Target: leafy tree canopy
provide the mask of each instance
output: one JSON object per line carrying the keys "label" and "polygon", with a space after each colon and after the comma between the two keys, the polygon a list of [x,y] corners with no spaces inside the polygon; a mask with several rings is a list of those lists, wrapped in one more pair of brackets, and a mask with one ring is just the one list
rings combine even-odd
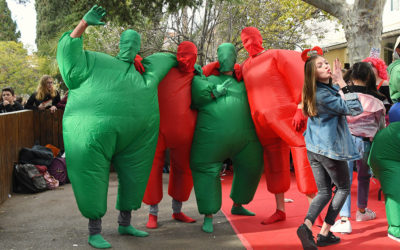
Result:
{"label": "leafy tree canopy", "polygon": [[26,48],[24,50],[22,43],[11,41],[0,41],[0,88],[4,87],[9,86],[13,87],[17,95],[25,94],[29,94],[33,92],[36,88],[38,82],[41,75],[41,65],[44,61],[34,56],[28,56]]}
{"label": "leafy tree canopy", "polygon": [[47,40],[55,38],[60,30],[65,31],[74,27],[81,19],[86,12],[95,4],[102,6],[108,11],[105,20],[121,26],[137,26],[134,24],[142,22],[143,18],[153,19],[155,23],[159,22],[163,12],[175,11],[185,6],[195,6],[201,3],[201,0],[153,0],[149,1],[115,0],[87,0],[83,1],[45,0],[36,0],[35,5],[37,13],[37,39],[38,51],[45,54],[47,53],[42,44]]}
{"label": "leafy tree canopy", "polygon": [[0,41],[13,41],[17,42],[20,37],[20,31],[16,32],[17,28],[16,22],[12,20],[10,8],[9,10],[6,0],[0,0],[0,27],[1,25],[0,34]]}

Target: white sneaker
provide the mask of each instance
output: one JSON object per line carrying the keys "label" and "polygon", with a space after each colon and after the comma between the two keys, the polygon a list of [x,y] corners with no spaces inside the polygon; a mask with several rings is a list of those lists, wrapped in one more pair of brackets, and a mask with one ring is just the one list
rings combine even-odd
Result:
{"label": "white sneaker", "polygon": [[356,221],[365,221],[372,220],[376,218],[376,216],[375,212],[367,208],[365,208],[365,213],[362,213],[358,210],[357,209],[356,216]]}
{"label": "white sneaker", "polygon": [[331,226],[330,230],[331,232],[335,232],[339,233],[348,234],[352,232],[352,229],[351,224],[349,220],[347,220],[344,222],[343,223],[340,219],[336,221],[334,225]]}
{"label": "white sneaker", "polygon": [[389,233],[388,232],[388,237],[398,242],[400,242],[400,238],[393,235]]}

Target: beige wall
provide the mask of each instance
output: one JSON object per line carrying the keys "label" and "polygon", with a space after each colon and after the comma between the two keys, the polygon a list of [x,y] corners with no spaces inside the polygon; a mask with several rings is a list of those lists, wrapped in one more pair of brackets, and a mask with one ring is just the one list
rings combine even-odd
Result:
{"label": "beige wall", "polygon": [[340,58],[339,59],[342,64],[342,67],[344,67],[344,63],[348,63],[347,48],[342,48],[338,49],[333,49],[324,52],[324,56],[328,61],[330,64],[332,68],[333,64],[333,63],[336,58]]}
{"label": "beige wall", "polygon": [[[380,58],[384,60],[388,66],[392,61],[392,57],[393,47],[397,38],[397,35],[395,36],[388,37],[382,40]],[[329,51],[324,51],[324,57],[327,59],[331,66],[333,65],[333,61],[338,57],[344,66],[344,63],[348,63],[347,48],[343,47],[345,48],[333,49],[329,49]]]}

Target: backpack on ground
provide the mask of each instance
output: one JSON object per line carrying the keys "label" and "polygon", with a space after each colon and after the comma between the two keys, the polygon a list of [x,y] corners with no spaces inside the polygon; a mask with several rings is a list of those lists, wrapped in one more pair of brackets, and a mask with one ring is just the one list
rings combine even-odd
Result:
{"label": "backpack on ground", "polygon": [[46,182],[47,188],[51,190],[56,188],[59,187],[59,181],[56,179],[48,172],[48,168],[46,166],[42,165],[35,165],[36,169],[37,168],[41,175],[43,175],[44,178]]}
{"label": "backpack on ground", "polygon": [[35,145],[31,148],[24,148],[26,147],[21,148],[20,152],[19,153],[19,163],[23,164],[27,163],[35,165],[42,165],[49,166],[54,158],[52,150],[46,147],[39,145]]}
{"label": "backpack on ground", "polygon": [[13,171],[13,192],[18,193],[36,193],[41,192],[47,190],[47,185],[45,180],[43,176],[33,164],[15,164]]}
{"label": "backpack on ground", "polygon": [[55,157],[57,158],[54,158],[51,164],[48,168],[48,172],[56,179],[58,180],[60,185],[62,185],[68,183],[69,183],[69,179],[68,179],[66,163],[65,158],[59,157]]}

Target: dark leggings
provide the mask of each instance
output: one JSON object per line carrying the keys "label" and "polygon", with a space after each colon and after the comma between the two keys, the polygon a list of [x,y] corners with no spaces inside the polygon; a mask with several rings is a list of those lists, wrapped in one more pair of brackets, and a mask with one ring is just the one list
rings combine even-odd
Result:
{"label": "dark leggings", "polygon": [[314,224],[315,220],[330,200],[332,196],[332,182],[337,186],[337,190],[329,206],[327,214],[325,218],[325,222],[330,225],[334,224],[335,220],[341,209],[350,191],[350,184],[348,167],[346,161],[343,161],[331,159],[322,155],[307,151],[308,158],[314,175],[318,190],[316,197],[311,202],[306,218]]}

